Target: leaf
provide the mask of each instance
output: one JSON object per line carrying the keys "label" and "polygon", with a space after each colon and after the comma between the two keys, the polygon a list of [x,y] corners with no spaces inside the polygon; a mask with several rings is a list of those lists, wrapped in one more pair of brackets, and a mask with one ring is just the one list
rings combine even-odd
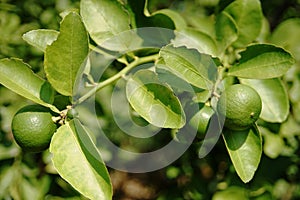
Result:
{"label": "leaf", "polygon": [[26,33],[21,37],[26,41],[26,42],[35,47],[39,49],[44,52],[45,52],[47,45],[51,45],[57,38],[59,34],[59,32],[54,30],[44,29],[40,29],[38,30],[33,30]]}
{"label": "leaf", "polygon": [[242,78],[265,79],[279,77],[285,74],[288,70],[294,63],[294,60],[290,54],[281,48],[266,44],[257,44],[248,46],[246,50],[241,53],[241,58],[238,64],[233,66],[229,69],[228,76],[236,76]]}
{"label": "leaf", "polygon": [[231,15],[230,15],[226,12],[222,11],[217,17],[215,25],[216,37],[216,38],[219,43],[219,53],[223,53],[233,42],[237,40],[238,36],[238,31],[236,22],[234,20]]}
{"label": "leaf", "polygon": [[191,84],[197,87],[210,90],[213,86],[217,73],[217,68],[211,56],[204,54],[199,53],[196,49],[188,49],[185,47],[178,47],[178,48],[171,46],[165,46],[160,51],[160,55],[164,60],[166,68],[177,76],[181,78]]}
{"label": "leaf", "polygon": [[176,30],[180,30],[186,28],[187,26],[185,19],[177,12],[173,10],[169,9],[162,9],[157,11],[153,13],[152,12],[152,16],[155,16],[157,14],[162,14],[170,18],[174,24],[176,29]]}
{"label": "leaf", "polygon": [[289,101],[287,92],[285,87],[281,80],[277,78],[273,78],[275,79],[256,80],[258,79],[240,79],[240,82],[244,84],[248,85],[252,87],[257,91],[260,96],[262,100],[262,109],[260,117],[261,118],[266,121],[271,122],[277,122],[281,123],[281,122],[285,121],[289,113]]}
{"label": "leaf", "polygon": [[21,59],[12,58],[14,59],[4,59],[0,60],[0,83],[12,91],[34,102],[42,105],[48,107],[55,112],[59,113],[59,110],[55,106],[51,105],[54,100],[54,91],[52,87],[48,82],[41,78],[37,75],[31,70],[29,65],[24,63]]}
{"label": "leaf", "polygon": [[61,23],[60,33],[56,41],[55,41],[49,46],[46,49],[44,62],[46,75],[49,81],[54,88],[60,93],[66,96],[72,96],[76,76],[81,66],[85,60],[87,56],[88,52],[88,36],[84,26],[79,15],[74,12],[70,12],[63,20]]}
{"label": "leaf", "polygon": [[184,29],[179,31],[180,32],[175,32],[176,36],[172,43],[175,47],[185,46],[188,48],[192,48],[196,49],[201,53],[210,54],[208,55],[216,56],[217,52],[217,48],[216,43],[212,37],[196,29],[188,28]]}
{"label": "leaf", "polygon": [[[182,79],[175,75],[167,69],[166,69],[164,64],[160,63],[158,63],[154,66],[156,67],[156,72],[160,81],[165,83],[169,85],[172,89],[182,91],[187,91],[193,93],[195,92],[193,87],[188,83]],[[206,89],[205,91],[207,91]]]}
{"label": "leaf", "polygon": [[223,12],[224,12],[232,17],[232,18],[235,22],[237,26],[238,32],[238,37],[236,41],[232,44],[236,47],[243,47],[248,44],[255,40],[259,35],[262,27],[263,19],[263,15],[261,7],[260,2],[259,0],[236,0],[230,4],[225,8]]}
{"label": "leaf", "polygon": [[152,14],[149,17],[145,18],[145,23],[144,27],[155,27],[164,28],[168,29],[173,30],[175,29],[175,25],[174,22],[169,16],[162,12],[156,12]]}
{"label": "leaf", "polygon": [[225,142],[226,147],[228,151],[232,162],[238,175],[244,183],[248,182],[253,178],[254,174],[257,169],[260,162],[262,151],[262,141],[261,136],[256,126],[253,126],[251,129],[243,131],[235,131],[224,129],[223,132],[223,138]]}
{"label": "leaf", "polygon": [[88,198],[91,199],[107,200],[112,199],[112,187],[107,169],[97,149],[89,136],[85,127],[76,119],[74,119],[59,128],[52,138],[50,146],[50,151],[53,155],[52,160],[54,166],[62,178],[68,182],[78,191]]}
{"label": "leaf", "polygon": [[101,45],[105,40],[113,37],[124,31],[130,30],[130,18],[127,12],[117,0],[82,0],[80,4],[80,13],[82,17],[84,23],[91,37],[97,44],[101,46]]}
{"label": "leaf", "polygon": [[178,99],[173,93],[171,89],[159,81],[157,75],[153,72],[149,70],[140,70],[132,76],[128,81],[126,87],[126,95],[129,102],[136,112],[140,115],[146,120],[150,123],[154,125],[159,127],[170,128],[181,128],[185,123],[185,115],[180,103]]}
{"label": "leaf", "polygon": [[271,43],[278,45],[292,53],[294,57],[297,61],[300,61],[300,47],[299,49],[300,43],[299,37],[300,33],[300,19],[298,18],[291,18],[284,21],[276,27],[276,28],[272,34],[270,40]]}

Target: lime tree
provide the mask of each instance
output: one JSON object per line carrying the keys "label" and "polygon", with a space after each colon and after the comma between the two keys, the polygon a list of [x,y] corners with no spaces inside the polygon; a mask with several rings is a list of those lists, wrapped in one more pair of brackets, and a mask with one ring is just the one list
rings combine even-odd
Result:
{"label": "lime tree", "polygon": [[217,109],[219,114],[225,116],[225,122],[224,126],[229,129],[234,130],[245,130],[251,127],[255,121],[259,118],[261,112],[262,106],[262,102],[260,97],[258,93],[251,87],[246,85],[240,84],[236,84],[226,88],[224,92],[222,93],[218,102]]}
{"label": "lime tree", "polygon": [[57,126],[52,119],[51,111],[47,108],[39,105],[30,105],[22,108],[17,112],[13,118],[12,123],[12,130],[14,138],[17,143],[24,151],[33,152],[39,152],[47,149],[51,140],[53,134],[56,130]]}

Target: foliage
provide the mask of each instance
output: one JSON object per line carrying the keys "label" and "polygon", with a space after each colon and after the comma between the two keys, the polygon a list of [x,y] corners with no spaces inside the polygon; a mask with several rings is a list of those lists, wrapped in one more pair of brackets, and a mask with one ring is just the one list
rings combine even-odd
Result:
{"label": "foliage", "polygon": [[[27,0],[23,2],[0,1],[0,71],[0,97],[0,134],[0,198],[6,199],[121,199],[126,197],[134,199],[264,199],[296,199],[300,197],[299,171],[300,105],[299,44],[300,22],[299,18],[288,19],[270,29],[269,24],[271,19],[264,16],[265,2],[257,0],[213,1],[190,0],[186,1],[138,1],[133,0],[121,1],[114,0],[46,1]],[[14,114],[21,106],[36,103],[49,108],[59,116],[59,127],[52,138],[49,151],[35,154],[24,152],[13,141],[10,124]],[[238,83],[248,85],[255,89],[262,99],[262,110],[259,120],[250,128],[239,133],[222,128],[224,121],[218,114],[216,107],[220,96],[226,87]],[[152,180],[153,171],[143,182],[134,182],[133,186],[142,190],[142,197],[128,192],[132,179],[122,177],[126,183],[120,186],[117,168],[113,168],[114,157],[130,151],[135,155],[158,150],[169,142],[183,145],[184,153],[159,170],[159,178]],[[112,152],[106,145],[105,138],[123,150]],[[150,166],[167,162],[169,158],[157,157]],[[209,116],[202,114],[209,107]],[[79,113],[71,117],[66,113]],[[133,131],[132,135],[126,135],[128,130]],[[128,161],[135,158],[124,156]],[[129,118],[135,123],[127,124]],[[151,130],[151,138],[146,130]],[[170,149],[176,153],[178,149]]]}

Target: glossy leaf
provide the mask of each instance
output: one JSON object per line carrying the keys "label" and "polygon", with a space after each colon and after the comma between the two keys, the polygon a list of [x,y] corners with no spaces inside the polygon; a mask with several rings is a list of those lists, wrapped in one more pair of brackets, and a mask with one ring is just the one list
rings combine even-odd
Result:
{"label": "glossy leaf", "polygon": [[285,121],[289,113],[289,101],[286,89],[284,85],[280,79],[276,78],[274,79],[267,79],[263,80],[253,79],[240,79],[241,83],[248,85],[252,87],[257,91],[260,96],[262,100],[262,109],[260,117],[266,121],[271,122],[277,122],[281,123],[281,122]]}
{"label": "glossy leaf", "polygon": [[153,72],[149,70],[140,70],[131,77],[128,81],[126,88],[126,95],[129,102],[136,112],[140,115],[146,120],[150,123],[154,125],[159,127],[170,128],[181,128],[185,123],[185,115],[180,103],[177,97],[175,96],[170,88],[159,81],[157,75]]}
{"label": "glossy leaf", "polygon": [[101,46],[102,42],[117,35],[122,32],[130,29],[130,18],[127,12],[117,0],[82,0],[80,4],[80,13],[82,17],[84,23],[91,37],[97,44]]}
{"label": "glossy leaf", "polygon": [[260,162],[262,151],[262,142],[261,135],[255,125],[251,129],[243,131],[234,131],[226,129],[223,130],[223,137],[232,162],[234,166],[237,173],[243,182],[247,183],[252,179],[257,169]]}
{"label": "glossy leaf", "polygon": [[208,54],[212,56],[216,56],[217,54],[217,47],[216,43],[213,38],[205,33],[201,32],[196,29],[188,28],[186,29],[180,30],[179,32],[175,32],[176,36],[172,43],[175,47],[185,46],[188,48],[192,48],[196,49],[201,53],[203,53]]}
{"label": "glossy leaf", "polygon": [[88,53],[88,36],[84,26],[79,15],[75,12],[71,12],[61,21],[60,33],[56,41],[46,48],[44,64],[45,64],[45,69],[46,75],[49,81],[56,90],[60,93],[66,96],[72,96],[73,92],[73,89],[76,77],[79,70],[86,58]]}
{"label": "glossy leaf", "polygon": [[238,30],[236,22],[234,20],[231,15],[230,16],[227,12],[223,11],[217,16],[215,25],[216,37],[216,38],[219,43],[219,53],[223,53],[223,51],[235,41],[237,40],[238,36]]}
{"label": "glossy leaf", "polygon": [[241,53],[241,58],[238,64],[233,66],[229,70],[228,75],[232,76],[236,76],[242,78],[265,79],[279,77],[286,73],[290,67],[294,64],[294,60],[290,54],[281,48],[270,45],[264,44],[257,44],[249,46],[246,50]]}
{"label": "glossy leaf", "polygon": [[59,112],[55,106],[51,105],[54,100],[54,91],[52,87],[48,82],[41,78],[37,75],[31,70],[29,65],[25,64],[22,60],[18,59],[2,59],[0,62],[0,83],[9,89],[18,94],[34,102],[50,108],[55,112]]}
{"label": "glossy leaf", "polygon": [[165,67],[170,71],[187,82],[197,87],[204,89],[212,89],[217,73],[217,68],[211,56],[204,54],[199,53],[196,49],[188,49],[185,47],[178,47],[178,48],[171,46],[165,46],[160,51],[160,55],[163,59],[165,63]]}
{"label": "glossy leaf", "polygon": [[26,42],[35,47],[45,52],[47,45],[51,45],[57,38],[59,34],[59,32],[54,30],[44,29],[40,29],[38,30],[33,30],[26,33],[22,36],[22,37]]}
{"label": "glossy leaf", "polygon": [[65,124],[66,125],[61,126],[53,136],[50,146],[50,151],[53,155],[52,160],[54,166],[62,178],[66,180],[69,183],[78,191],[88,198],[91,199],[107,200],[112,199],[112,187],[107,169],[96,147],[92,141],[85,127],[76,119]]}
{"label": "glossy leaf", "polygon": [[258,0],[236,0],[230,4],[225,8],[223,12],[224,12],[232,17],[232,18],[235,22],[237,26],[238,32],[238,37],[236,41],[235,41],[233,45],[237,47],[243,47],[248,44],[255,40],[259,35],[260,33],[263,21],[263,16],[261,8],[260,1]]}

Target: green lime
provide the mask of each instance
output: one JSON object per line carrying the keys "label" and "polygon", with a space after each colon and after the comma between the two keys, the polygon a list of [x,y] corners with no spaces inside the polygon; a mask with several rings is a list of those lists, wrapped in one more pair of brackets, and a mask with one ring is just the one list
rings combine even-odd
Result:
{"label": "green lime", "polygon": [[225,116],[225,122],[224,126],[229,129],[234,130],[243,130],[247,129],[252,126],[253,123],[257,121],[261,112],[262,106],[262,102],[260,97],[258,93],[251,87],[246,85],[240,84],[237,84],[230,86],[222,93],[217,105],[217,109],[219,114]]}
{"label": "green lime", "polygon": [[56,130],[57,126],[53,121],[51,112],[48,108],[38,105],[30,105],[22,108],[17,112],[13,118],[12,123],[12,130],[15,140],[20,147],[24,150],[30,152],[39,152],[48,149],[53,134]]}

